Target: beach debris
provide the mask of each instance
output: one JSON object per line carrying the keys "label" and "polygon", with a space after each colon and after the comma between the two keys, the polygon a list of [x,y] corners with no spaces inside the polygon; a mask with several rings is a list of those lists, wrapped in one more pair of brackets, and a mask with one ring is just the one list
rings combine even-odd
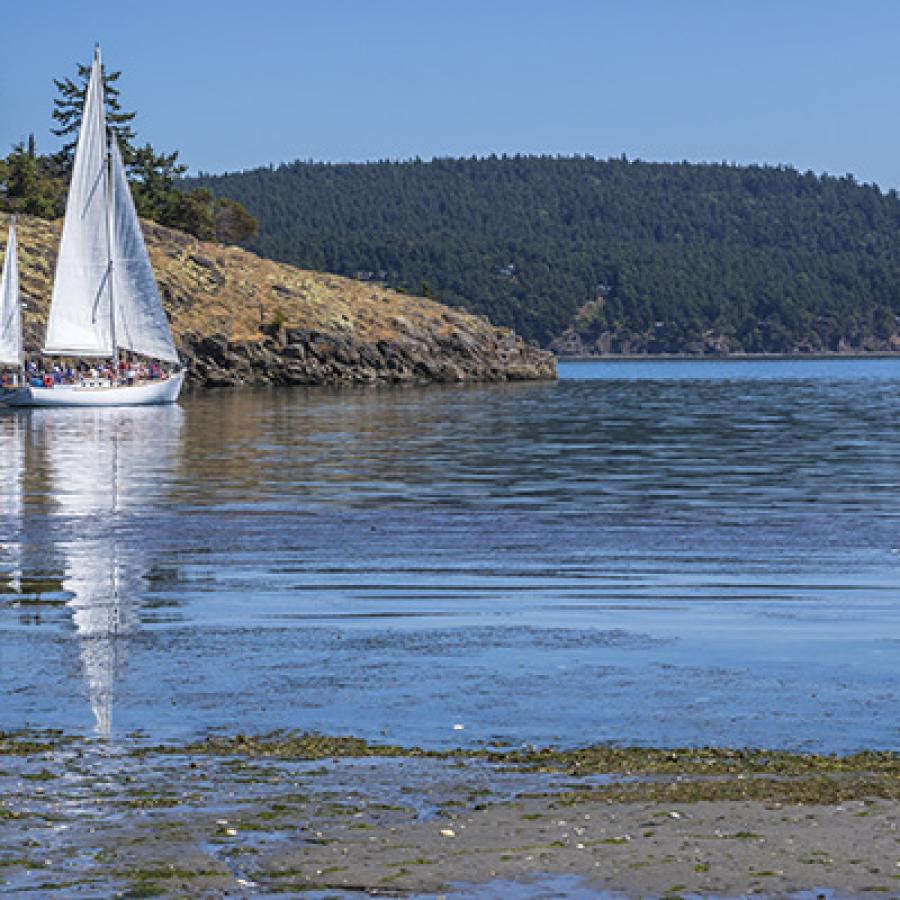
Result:
{"label": "beach debris", "polygon": [[455,731],[460,731],[464,730],[464,725],[460,723],[454,723],[451,728]]}
{"label": "beach debris", "polygon": [[682,814],[680,812],[676,811],[673,810],[668,813],[669,817],[670,818],[674,819],[678,819],[682,818]]}
{"label": "beach debris", "polygon": [[456,834],[454,830],[450,828],[444,828],[440,830],[440,835],[447,838],[455,838]]}

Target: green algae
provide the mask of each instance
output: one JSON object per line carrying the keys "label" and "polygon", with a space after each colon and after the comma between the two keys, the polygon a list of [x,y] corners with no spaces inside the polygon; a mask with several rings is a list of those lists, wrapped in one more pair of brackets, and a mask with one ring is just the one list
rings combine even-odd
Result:
{"label": "green algae", "polygon": [[[520,750],[492,747],[433,750],[397,745],[372,743],[361,738],[281,731],[257,736],[209,737],[183,747],[162,746],[151,749],[161,753],[200,754],[308,760],[379,757],[454,759],[460,760],[481,759],[522,770],[564,772],[574,775],[603,774],[654,774],[677,773],[710,774],[747,774],[758,773],[791,775],[864,771],[900,775],[900,754],[890,751],[867,751],[847,755],[804,753],[759,749],[618,747],[604,744],[569,750],[550,747]],[[266,775],[277,774],[269,768]]]}
{"label": "green algae", "polygon": [[78,738],[66,736],[62,731],[48,730],[38,732],[24,731],[0,732],[0,756],[27,757],[44,755],[58,751],[81,740]]}
{"label": "green algae", "polygon": [[603,774],[753,774],[757,773],[791,775],[866,771],[900,776],[900,753],[869,751],[848,755],[798,753],[757,749],[739,749],[710,747],[665,749],[638,747],[619,748],[606,744],[572,750],[548,748],[487,754],[488,759],[526,770],[561,772],[580,775]]}
{"label": "green algae", "polygon": [[132,797],[124,802],[124,807],[130,809],[163,809],[170,808],[181,805],[184,802],[179,798],[160,795],[155,795],[149,792],[142,792],[139,796]]}
{"label": "green algae", "polygon": [[45,768],[44,768],[39,771],[34,773],[25,773],[21,776],[23,780],[34,781],[48,781],[59,777],[59,773],[54,773]]}
{"label": "green algae", "polygon": [[421,757],[446,755],[414,747],[410,748],[393,745],[372,744],[363,739],[350,736],[329,736],[316,733],[302,733],[277,731],[260,736],[236,735],[232,737],[209,737],[182,747],[165,745],[152,748],[141,748],[140,753],[148,752],[228,756],[267,757],[291,760],[317,760],[337,758],[400,757]]}
{"label": "green algae", "polygon": [[[250,783],[274,782],[297,776],[256,760],[311,761],[347,758],[424,758],[464,766],[473,761],[487,762],[513,773],[563,773],[580,777],[595,775],[624,776],[628,779],[590,788],[571,785],[553,792],[559,803],[569,805],[589,798],[622,803],[644,802],[689,803],[710,800],[750,800],[796,804],[836,803],[864,798],[900,799],[900,753],[869,751],[846,755],[803,753],[758,749],[621,747],[603,744],[574,749],[544,748],[511,749],[500,745],[439,750],[375,743],[353,736],[332,736],[306,732],[280,731],[259,735],[210,736],[186,745],[138,746],[127,750],[134,757],[185,756],[191,769],[202,765],[198,758],[221,757],[223,767]],[[71,738],[60,732],[0,732],[0,755],[40,758],[80,741],[85,747],[93,744],[85,739]],[[122,801],[124,808],[148,808],[174,806],[181,802],[165,792],[133,791]],[[322,806],[319,810],[335,817],[357,814],[362,808],[345,802]],[[22,774],[23,779],[39,781],[57,777],[46,767]],[[465,803],[492,799],[490,790],[468,789]],[[16,813],[0,804],[0,819],[16,817]],[[461,802],[447,799],[444,808]],[[308,778],[315,772],[305,771],[301,777]],[[317,796],[318,801],[327,800],[325,793]],[[281,804],[296,798],[281,797]]]}
{"label": "green algae", "polygon": [[637,781],[598,787],[554,795],[563,803],[571,805],[587,800],[604,800],[611,803],[693,803],[705,801],[757,801],[793,804],[836,804],[842,802],[872,798],[900,800],[900,779],[892,775],[864,773],[856,774],[819,774],[807,777],[726,777],[707,780],[667,780]]}

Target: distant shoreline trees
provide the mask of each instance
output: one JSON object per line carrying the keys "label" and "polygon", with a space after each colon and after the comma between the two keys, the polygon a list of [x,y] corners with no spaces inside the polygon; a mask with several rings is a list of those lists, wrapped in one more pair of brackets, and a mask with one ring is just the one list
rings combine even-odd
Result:
{"label": "distant shoreline trees", "polygon": [[593,352],[773,352],[862,348],[897,339],[900,310],[900,196],[845,177],[820,176],[783,167],[648,162],[584,157],[493,156],[482,158],[352,164],[296,162],[237,173],[188,179],[185,183],[240,202],[257,217],[261,230],[248,246],[266,256],[305,267],[376,280],[416,293],[423,284],[444,302],[481,313],[546,346],[567,339],[574,350]]}

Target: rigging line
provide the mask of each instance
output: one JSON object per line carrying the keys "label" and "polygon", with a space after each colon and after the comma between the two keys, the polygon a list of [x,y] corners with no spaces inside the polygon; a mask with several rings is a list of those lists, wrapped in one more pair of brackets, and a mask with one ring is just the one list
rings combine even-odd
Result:
{"label": "rigging line", "polygon": [[91,310],[92,317],[91,322],[93,324],[97,324],[97,312],[106,283],[110,279],[112,268],[112,263],[110,260],[102,278],[93,304]]}
{"label": "rigging line", "polygon": [[81,218],[83,219],[87,216],[90,205],[102,179],[105,171],[101,168],[89,192],[84,204],[81,214]]}
{"label": "rigging line", "polygon": [[3,331],[5,332],[9,327],[11,325],[16,314],[16,310],[14,308],[10,313],[8,318],[3,324]]}

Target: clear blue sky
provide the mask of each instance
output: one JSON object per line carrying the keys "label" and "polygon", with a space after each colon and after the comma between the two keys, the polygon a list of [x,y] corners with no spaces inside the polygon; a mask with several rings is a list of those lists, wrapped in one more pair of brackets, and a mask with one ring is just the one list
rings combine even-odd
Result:
{"label": "clear blue sky", "polygon": [[34,130],[41,151],[57,146],[49,131],[53,78],[73,73],[76,60],[88,61],[94,41],[100,41],[107,66],[120,69],[123,105],[138,112],[138,136],[161,150],[179,149],[192,170],[224,171],[301,158],[332,161],[524,152],[638,157],[642,159],[784,163],[876,182],[884,188],[900,186],[900,3],[895,0],[640,0],[443,0],[221,0],[28,1],[5,4],[2,20],[4,74],[0,83],[0,151]]}

